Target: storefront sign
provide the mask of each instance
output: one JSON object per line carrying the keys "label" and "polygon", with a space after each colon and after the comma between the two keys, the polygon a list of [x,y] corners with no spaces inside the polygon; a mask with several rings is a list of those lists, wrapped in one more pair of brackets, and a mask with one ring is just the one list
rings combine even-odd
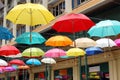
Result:
{"label": "storefront sign", "polygon": [[100,66],[96,66],[92,67],[89,67],[89,72],[99,72],[100,70]]}

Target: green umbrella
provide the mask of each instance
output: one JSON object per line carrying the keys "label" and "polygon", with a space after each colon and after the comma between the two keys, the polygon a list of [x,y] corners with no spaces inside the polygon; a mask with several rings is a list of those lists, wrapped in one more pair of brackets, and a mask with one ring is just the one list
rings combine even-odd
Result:
{"label": "green umbrella", "polygon": [[41,44],[47,40],[39,33],[37,32],[26,32],[22,34],[15,39],[16,42],[20,44],[30,44],[28,45],[35,44]]}
{"label": "green umbrella", "polygon": [[22,52],[22,56],[25,57],[31,58],[32,56],[32,58],[35,57],[42,57],[40,56],[44,55],[44,51],[42,49],[34,47],[29,48],[26,49]]}

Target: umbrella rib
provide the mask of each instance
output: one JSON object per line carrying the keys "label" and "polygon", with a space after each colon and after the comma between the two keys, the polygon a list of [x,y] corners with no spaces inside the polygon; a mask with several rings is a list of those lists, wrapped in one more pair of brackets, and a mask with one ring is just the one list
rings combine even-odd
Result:
{"label": "umbrella rib", "polygon": [[42,15],[42,17],[43,15],[45,20],[48,24],[48,22],[46,18],[43,13],[39,10],[38,10]]}
{"label": "umbrella rib", "polygon": [[17,21],[20,14],[21,16],[21,13],[26,9],[24,8],[17,16],[15,21],[13,22],[16,23]]}

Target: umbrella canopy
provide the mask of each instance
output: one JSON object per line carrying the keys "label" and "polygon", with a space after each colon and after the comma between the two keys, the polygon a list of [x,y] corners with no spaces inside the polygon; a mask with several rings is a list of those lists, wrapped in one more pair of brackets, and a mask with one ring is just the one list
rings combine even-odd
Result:
{"label": "umbrella canopy", "polygon": [[59,57],[65,59],[69,58],[73,58],[73,57],[65,55],[66,56],[64,56]]}
{"label": "umbrella canopy", "polygon": [[[97,43],[93,40],[89,38],[85,37],[81,38],[79,38],[74,41],[72,47],[73,45],[76,47],[86,48],[89,47],[97,45],[95,44]],[[74,44],[75,42],[75,45]]]}
{"label": "umbrella canopy", "polygon": [[20,44],[30,44],[28,45],[33,44],[41,44],[46,41],[45,39],[40,33],[36,32],[26,32],[22,34],[15,39],[16,42]]}
{"label": "umbrella canopy", "polygon": [[32,58],[34,59],[28,59],[26,62],[26,64],[31,65],[41,65],[41,63],[38,59]]}
{"label": "umbrella canopy", "polygon": [[19,58],[23,56],[21,55],[23,54],[19,53],[15,55],[10,55],[4,57],[16,58]]}
{"label": "umbrella canopy", "polygon": [[19,48],[18,50],[15,46],[5,45],[6,46],[2,46],[0,49],[0,55],[8,56],[11,55],[16,55],[20,53]]}
{"label": "umbrella canopy", "polygon": [[94,22],[85,15],[84,14],[80,14],[70,13],[71,14],[67,14],[59,18],[58,19],[54,25],[51,27],[54,29],[58,32],[65,32],[72,33],[76,32],[85,31],[91,28],[94,24]]}
{"label": "umbrella canopy", "polygon": [[120,47],[120,39],[116,39],[113,41],[117,44],[116,45]]}
{"label": "umbrella canopy", "polygon": [[113,36],[119,34],[120,33],[119,29],[120,31],[120,22],[116,20],[103,20],[105,21],[101,21],[99,22],[88,31],[88,33],[91,37],[94,36],[100,37]]}
{"label": "umbrella canopy", "polygon": [[34,26],[40,24],[46,24],[50,22],[50,21],[54,19],[54,16],[43,6],[39,4],[31,3],[28,3],[24,4],[20,4],[16,6],[12,9],[10,10],[6,17],[6,19],[7,19],[14,23],[15,24],[25,24],[30,26]]}
{"label": "umbrella canopy", "polygon": [[95,46],[103,48],[106,47],[111,47],[116,46],[115,42],[111,39],[107,38],[103,38],[96,40],[97,45]]}
{"label": "umbrella canopy", "polygon": [[96,54],[103,53],[103,50],[101,48],[97,47],[88,47],[90,48],[86,48],[85,51],[88,56],[90,56]]}
{"label": "umbrella canopy", "polygon": [[0,66],[8,66],[8,63],[4,60],[0,59]]}
{"label": "umbrella canopy", "polygon": [[44,57],[56,58],[61,56],[65,56],[66,54],[67,53],[63,50],[58,48],[55,48],[51,49],[46,52],[45,51]]}
{"label": "umbrella canopy", "polygon": [[17,66],[25,65],[24,61],[23,61],[19,59],[14,59],[8,62],[10,63],[8,64],[13,65],[19,65]]}
{"label": "umbrella canopy", "polygon": [[50,37],[45,43],[46,46],[54,46],[52,47],[59,46],[67,46],[72,44],[72,41],[69,37],[61,35],[55,35],[57,36]]}
{"label": "umbrella canopy", "polygon": [[67,54],[65,55],[70,56],[76,56],[74,57],[79,56],[84,56],[85,55],[85,51],[79,48],[71,48],[66,52]]}
{"label": "umbrella canopy", "polygon": [[18,69],[27,69],[31,68],[27,65],[23,65],[25,66],[18,66]]}
{"label": "umbrella canopy", "polygon": [[7,66],[9,67],[5,67],[4,70],[5,72],[9,72],[14,71],[17,69],[11,66]]}
{"label": "umbrella canopy", "polygon": [[0,73],[3,73],[4,71],[1,67],[0,69]]}
{"label": "umbrella canopy", "polygon": [[8,30],[9,29],[2,26],[0,26],[0,40],[5,39],[5,40],[9,40],[13,38],[14,37],[12,33]]}
{"label": "umbrella canopy", "polygon": [[42,57],[40,56],[44,55],[44,51],[42,49],[34,47],[30,47],[32,48],[28,48],[23,51],[22,54],[23,57],[29,57],[27,58],[34,57]]}
{"label": "umbrella canopy", "polygon": [[52,58],[43,58],[41,61],[41,62],[49,64],[55,64],[57,62]]}

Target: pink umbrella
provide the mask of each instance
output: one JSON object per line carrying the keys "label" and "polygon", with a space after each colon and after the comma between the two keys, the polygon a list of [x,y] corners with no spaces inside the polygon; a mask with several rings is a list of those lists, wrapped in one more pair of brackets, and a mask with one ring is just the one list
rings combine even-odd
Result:
{"label": "pink umbrella", "polygon": [[3,73],[4,72],[2,68],[0,68],[0,73]]}
{"label": "pink umbrella", "polygon": [[120,39],[117,39],[113,41],[117,44],[116,45],[120,47]]}
{"label": "pink umbrella", "polygon": [[55,58],[62,56],[65,56],[66,54],[67,53],[63,50],[58,48],[55,48],[48,50],[45,54],[44,56],[46,57]]}
{"label": "pink umbrella", "polygon": [[3,73],[5,68],[4,66],[0,66],[0,73]]}

